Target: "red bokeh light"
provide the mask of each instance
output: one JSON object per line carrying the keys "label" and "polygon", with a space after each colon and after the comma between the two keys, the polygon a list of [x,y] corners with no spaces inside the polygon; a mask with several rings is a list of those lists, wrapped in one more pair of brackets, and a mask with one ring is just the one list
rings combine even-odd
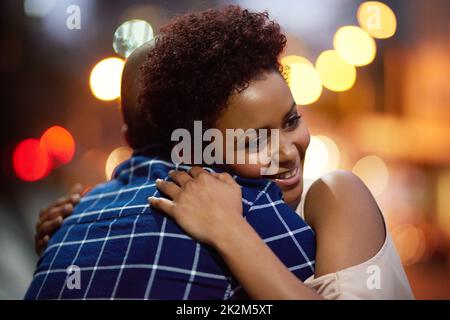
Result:
{"label": "red bokeh light", "polygon": [[71,161],[74,155],[75,151],[75,142],[72,136],[69,131],[62,127],[58,126],[53,126],[45,131],[41,138],[41,146],[47,150],[49,156],[53,158],[53,165],[56,166],[66,164]]}
{"label": "red bokeh light", "polygon": [[47,152],[41,145],[39,140],[35,139],[27,139],[18,144],[14,151],[13,158],[13,165],[16,175],[21,179],[27,181],[36,181],[45,177],[50,171],[52,162]]}

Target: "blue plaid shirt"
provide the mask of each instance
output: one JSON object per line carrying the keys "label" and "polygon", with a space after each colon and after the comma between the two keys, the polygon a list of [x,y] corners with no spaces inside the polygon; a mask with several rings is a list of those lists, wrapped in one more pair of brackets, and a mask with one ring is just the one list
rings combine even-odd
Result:
{"label": "blue plaid shirt", "polygon": [[[168,171],[172,169],[187,170],[188,166],[178,166],[160,159],[146,156],[134,156],[116,168],[113,179],[92,189],[75,208],[74,213],[66,219],[62,226],[52,237],[45,252],[39,261],[31,284],[26,294],[25,299],[229,299],[246,298],[245,292],[235,280],[219,255],[211,248],[192,239],[171,219],[150,207],[147,200],[149,196],[160,196],[154,184],[157,178],[168,179]],[[274,183],[267,180],[233,177],[242,186],[243,210],[246,219],[287,267],[302,281],[314,274],[315,236],[312,230],[282,199],[282,193]],[[80,289],[69,286],[67,280],[73,273],[68,271],[68,267],[73,265],[79,268]]]}

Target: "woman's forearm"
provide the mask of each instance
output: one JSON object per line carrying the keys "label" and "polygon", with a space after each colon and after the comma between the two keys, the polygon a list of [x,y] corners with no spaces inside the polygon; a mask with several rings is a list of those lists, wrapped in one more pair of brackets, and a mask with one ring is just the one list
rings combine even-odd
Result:
{"label": "woman's forearm", "polygon": [[313,290],[308,287],[286,268],[286,267],[263,241],[250,225],[244,220],[232,229],[222,235],[218,235],[213,245],[221,255],[233,274],[244,288],[251,298],[256,299],[322,299],[322,297]]}

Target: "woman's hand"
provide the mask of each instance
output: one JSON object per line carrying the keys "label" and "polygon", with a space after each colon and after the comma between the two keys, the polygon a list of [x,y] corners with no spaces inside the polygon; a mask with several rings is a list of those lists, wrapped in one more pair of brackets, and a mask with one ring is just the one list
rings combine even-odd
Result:
{"label": "woman's hand", "polygon": [[157,188],[171,199],[150,197],[149,202],[152,207],[162,211],[171,217],[190,235],[200,241],[213,246],[221,242],[226,237],[227,233],[232,231],[236,226],[246,223],[242,215],[242,197],[241,188],[228,173],[210,173],[199,167],[194,167],[187,172],[179,171],[173,171],[169,172],[169,176],[174,182],[159,180],[156,181]]}
{"label": "woman's hand", "polygon": [[255,299],[316,299],[321,297],[297,279],[281,262],[242,216],[242,195],[240,187],[228,173],[211,174],[198,167],[194,167],[188,173],[180,171],[172,171],[168,174],[174,182],[157,180],[157,188],[173,200],[150,197],[149,201],[151,206],[164,212],[174,219],[188,234],[200,241],[212,246],[218,251],[233,274],[245,289],[249,296]]}
{"label": "woman's hand", "polygon": [[64,219],[72,213],[75,205],[79,202],[83,188],[80,184],[76,184],[71,190],[68,196],[62,197],[53,203],[45,209],[42,209],[39,214],[39,218],[36,224],[35,245],[35,251],[39,257],[45,249],[50,238],[57,229],[59,229]]}

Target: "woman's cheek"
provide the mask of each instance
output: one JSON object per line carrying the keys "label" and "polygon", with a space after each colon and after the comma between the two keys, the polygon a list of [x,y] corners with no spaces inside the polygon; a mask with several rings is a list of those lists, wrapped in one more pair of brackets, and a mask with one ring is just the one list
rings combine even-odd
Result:
{"label": "woman's cheek", "polygon": [[260,178],[261,176],[261,165],[257,164],[231,164],[227,166],[230,170],[236,174],[246,178]]}
{"label": "woman's cheek", "polygon": [[301,128],[302,132],[301,137],[302,135],[302,145],[305,151],[308,147],[310,142],[311,136],[308,128],[306,124],[304,123],[302,123]]}

